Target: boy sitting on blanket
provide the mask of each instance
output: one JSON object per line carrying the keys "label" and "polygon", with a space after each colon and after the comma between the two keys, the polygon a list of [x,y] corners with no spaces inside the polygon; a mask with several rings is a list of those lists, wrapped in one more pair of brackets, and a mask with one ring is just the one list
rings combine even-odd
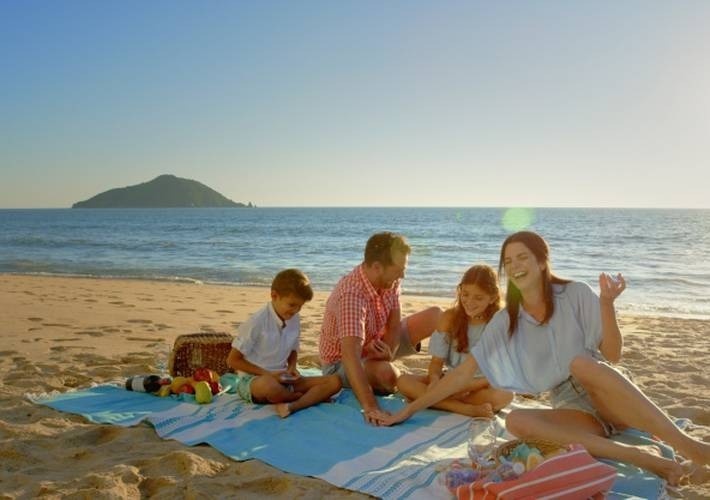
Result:
{"label": "boy sitting on blanket", "polygon": [[284,418],[296,411],[327,400],[341,389],[341,382],[337,375],[302,377],[297,370],[297,353],[300,337],[300,320],[299,313],[304,303],[312,299],[313,292],[306,274],[297,269],[286,269],[276,274],[271,286],[271,301],[252,315],[247,321],[240,326],[227,359],[227,364],[238,373],[237,393],[248,403],[272,403],[280,417]]}

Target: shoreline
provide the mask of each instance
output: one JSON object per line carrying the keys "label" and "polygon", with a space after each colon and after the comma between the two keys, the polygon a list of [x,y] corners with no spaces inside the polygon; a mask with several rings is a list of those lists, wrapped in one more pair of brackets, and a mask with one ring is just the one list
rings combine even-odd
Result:
{"label": "shoreline", "polygon": [[[344,490],[317,479],[284,473],[259,461],[235,462],[208,446],[187,447],[173,441],[161,440],[149,425],[124,428],[93,424],[78,416],[63,413],[31,403],[24,394],[68,390],[158,371],[177,335],[202,331],[235,333],[235,328],[269,299],[268,287],[202,284],[164,281],[23,275],[0,273],[0,302],[3,308],[2,343],[0,362],[0,456],[5,466],[0,473],[0,494],[12,498],[110,495],[133,498],[148,496],[180,497],[188,491],[199,497],[230,496],[237,488],[246,499],[307,497],[370,498],[362,494]],[[618,317],[625,342],[622,363],[650,398],[675,417],[693,419],[692,435],[710,441],[710,322],[657,316],[638,316],[621,312]],[[327,292],[316,291],[313,300],[305,305],[301,314],[302,333],[299,365],[319,367],[318,336]],[[406,315],[430,305],[450,306],[449,298],[402,295],[402,311]],[[425,372],[430,357],[425,352],[396,361],[402,371]],[[710,498],[710,484],[680,488],[686,498]]]}
{"label": "shoreline", "polygon": [[[168,283],[184,284],[200,286],[234,288],[259,289],[269,289],[270,285],[266,283],[261,284],[253,283],[244,283],[209,281],[186,277],[157,277],[98,275],[74,274],[69,273],[29,272],[22,272],[0,271],[0,277],[7,276],[28,277],[32,278],[105,280],[116,281]],[[638,318],[663,318],[693,321],[710,321],[710,317],[694,314],[680,313],[666,313],[636,310],[624,307],[622,294],[621,302],[617,308],[617,315]],[[446,307],[452,306],[455,299],[454,290],[448,295],[435,295],[423,293],[408,293],[405,288],[402,293],[402,301],[409,297],[419,301],[426,301]],[[331,289],[316,288],[312,284],[315,294],[329,294]]]}

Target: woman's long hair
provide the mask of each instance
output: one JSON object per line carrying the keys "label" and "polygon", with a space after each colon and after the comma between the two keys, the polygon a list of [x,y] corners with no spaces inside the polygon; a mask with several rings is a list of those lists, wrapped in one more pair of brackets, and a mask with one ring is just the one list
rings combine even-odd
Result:
{"label": "woman's long hair", "polygon": [[[567,284],[570,280],[560,278],[552,273],[549,255],[549,247],[546,241],[536,233],[529,231],[521,231],[509,235],[502,244],[499,263],[499,274],[503,276],[505,249],[511,243],[521,243],[532,252],[538,263],[544,263],[545,267],[543,274],[543,293],[545,308],[545,315],[541,323],[546,324],[554,313],[553,291],[552,284]],[[518,317],[522,296],[520,291],[512,282],[509,276],[505,276],[507,280],[506,295],[506,307],[509,317],[509,336],[513,335],[517,327]]]}
{"label": "woman's long hair", "polygon": [[487,323],[497,311],[501,309],[501,292],[499,286],[498,278],[494,269],[488,265],[480,264],[471,267],[464,273],[457,287],[457,297],[454,306],[454,317],[452,325],[452,340],[455,341],[456,351],[461,352],[469,352],[468,339],[468,329],[469,319],[461,302],[461,288],[465,285],[476,285],[485,293],[489,295],[494,299],[484,311],[483,316],[484,322]]}

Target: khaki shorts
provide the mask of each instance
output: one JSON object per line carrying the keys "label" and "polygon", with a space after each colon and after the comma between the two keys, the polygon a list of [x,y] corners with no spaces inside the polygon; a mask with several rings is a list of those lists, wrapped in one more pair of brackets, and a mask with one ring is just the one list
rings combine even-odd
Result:
{"label": "khaki shorts", "polygon": [[[398,349],[395,355],[395,358],[411,355],[419,352],[422,344],[412,345],[408,329],[406,318],[400,322],[400,341]],[[346,375],[344,366],[340,360],[331,364],[326,364],[321,367],[323,375],[330,375],[335,374],[339,376],[343,387],[347,388],[351,388]]]}

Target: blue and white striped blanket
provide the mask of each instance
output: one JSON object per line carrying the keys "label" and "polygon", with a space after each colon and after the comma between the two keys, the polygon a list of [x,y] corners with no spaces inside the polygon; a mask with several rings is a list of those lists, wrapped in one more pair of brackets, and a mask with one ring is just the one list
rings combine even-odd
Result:
{"label": "blue and white striped blanket", "polygon": [[[188,396],[162,398],[147,394],[132,392],[116,386],[101,385],[95,387],[67,393],[31,398],[36,402],[66,412],[80,414],[92,422],[126,426],[132,426],[144,421],[151,423],[160,437],[175,440],[190,446],[202,443],[208,444],[235,460],[258,459],[287,472],[320,478],[337,486],[370,494],[385,499],[449,498],[449,493],[436,477],[453,459],[466,457],[466,438],[468,419],[459,415],[431,410],[421,412],[402,424],[387,429],[368,426],[362,418],[359,405],[350,390],[342,390],[335,402],[322,404],[298,412],[284,419],[278,417],[270,405],[246,405],[237,395],[225,394],[215,398],[210,405],[198,405]],[[620,472],[611,498],[656,498],[664,488],[661,480],[636,468],[616,464]],[[380,398],[381,407],[395,411],[404,403],[398,396]],[[626,439],[644,440],[643,436],[626,436]]]}

